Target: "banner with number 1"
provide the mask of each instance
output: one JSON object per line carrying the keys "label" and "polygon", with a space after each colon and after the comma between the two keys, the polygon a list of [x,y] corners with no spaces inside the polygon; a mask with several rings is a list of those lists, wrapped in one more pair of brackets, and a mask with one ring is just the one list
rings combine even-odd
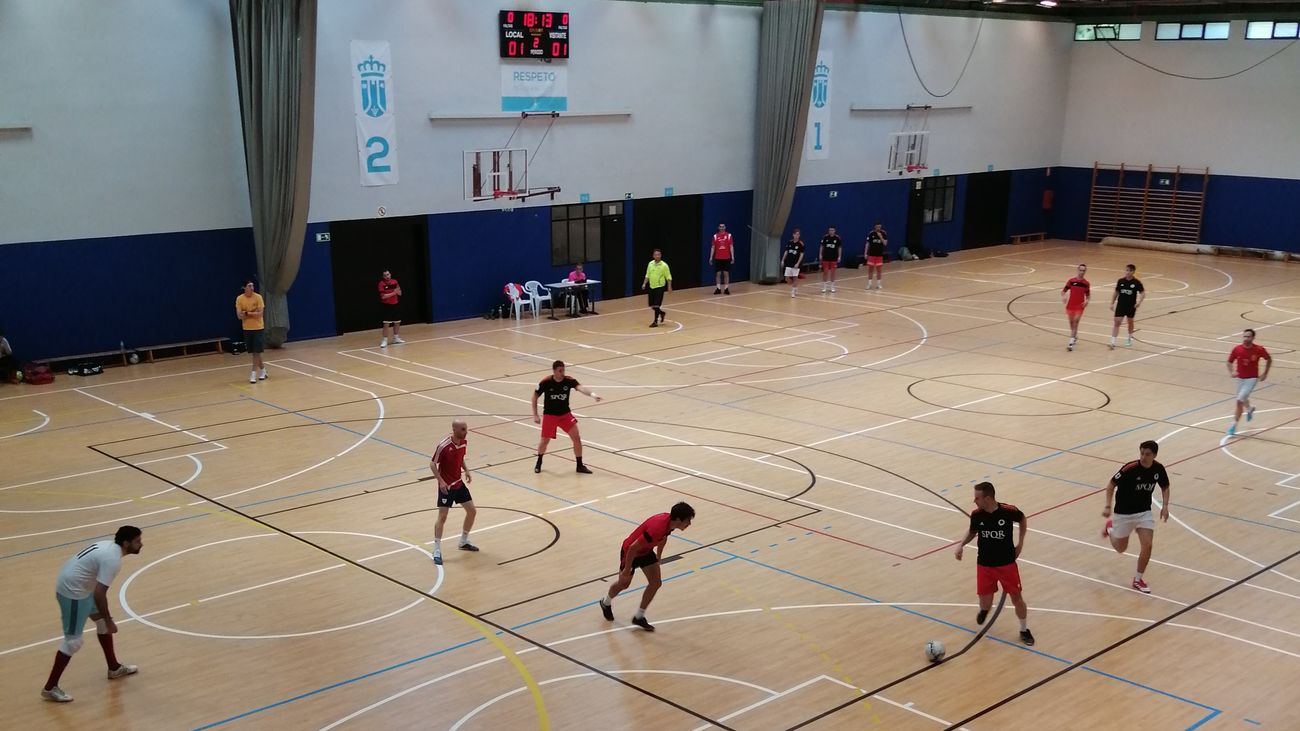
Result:
{"label": "banner with number 1", "polygon": [[811,97],[805,141],[806,159],[810,160],[829,159],[829,137],[831,78],[833,63],[832,51],[825,50],[818,53],[811,88]]}
{"label": "banner with number 1", "polygon": [[353,93],[360,167],[361,186],[380,186],[398,183],[397,150],[396,152],[393,72],[390,45],[385,41],[355,41],[350,42],[353,73]]}

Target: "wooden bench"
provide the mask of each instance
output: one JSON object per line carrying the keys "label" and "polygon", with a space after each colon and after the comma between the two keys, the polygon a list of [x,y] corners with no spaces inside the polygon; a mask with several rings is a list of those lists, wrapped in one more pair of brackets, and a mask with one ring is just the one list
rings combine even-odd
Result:
{"label": "wooden bench", "polygon": [[[156,359],[160,359],[219,353],[223,352],[223,346],[230,338],[223,337],[151,346],[136,349],[143,357],[146,362],[153,363]],[[191,352],[191,348],[202,348],[196,352]]]}
{"label": "wooden bench", "polygon": [[1046,232],[1035,232],[1012,235],[1010,244],[1017,244],[1044,240],[1046,236]]}
{"label": "wooden bench", "polygon": [[230,338],[222,337],[158,345],[139,348],[91,353],[37,360],[36,362],[50,365],[53,370],[61,370],[55,365],[88,361],[94,361],[104,366],[129,366],[129,356],[137,352],[145,362],[152,363],[159,359],[219,353],[223,352],[223,345]]}

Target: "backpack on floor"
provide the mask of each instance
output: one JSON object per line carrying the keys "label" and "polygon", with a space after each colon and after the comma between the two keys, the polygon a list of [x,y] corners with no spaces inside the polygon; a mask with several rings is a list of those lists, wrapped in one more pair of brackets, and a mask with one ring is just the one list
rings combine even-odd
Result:
{"label": "backpack on floor", "polygon": [[23,366],[22,371],[22,380],[34,385],[48,384],[54,381],[54,375],[50,368],[47,364],[39,363],[28,363]]}

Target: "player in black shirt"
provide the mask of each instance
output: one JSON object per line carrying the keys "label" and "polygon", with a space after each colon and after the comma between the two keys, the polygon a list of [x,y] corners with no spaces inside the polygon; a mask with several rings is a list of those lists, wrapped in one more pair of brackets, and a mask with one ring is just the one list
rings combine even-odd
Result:
{"label": "player in black shirt", "polygon": [[[962,560],[964,546],[978,536],[977,587],[979,606],[976,623],[982,626],[993,603],[993,597],[999,584],[1012,601],[1020,624],[1020,639],[1027,645],[1033,645],[1035,640],[1027,625],[1027,606],[1023,598],[1020,578],[1016,562],[1023,547],[1027,531],[1026,515],[1013,505],[996,501],[994,486],[988,482],[982,482],[974,486],[974,502],[976,509],[971,513],[969,531],[958,543],[955,553],[957,560]],[[1018,523],[1019,541],[1013,539],[1011,526]]]}
{"label": "player in black shirt", "polygon": [[[542,380],[535,391],[532,401],[533,421],[541,425],[541,438],[538,446],[534,473],[540,473],[544,454],[550,441],[556,437],[558,428],[564,430],[572,440],[577,472],[587,474],[592,472],[583,464],[581,439],[577,421],[570,409],[570,392],[576,390],[600,402],[602,398],[590,390],[580,385],[578,381],[565,375],[565,363],[557,359],[553,364],[553,375]],[[538,415],[538,400],[544,396],[543,416]]]}
{"label": "player in black shirt", "polygon": [[791,289],[790,294],[792,298],[796,296],[797,288],[797,282],[804,257],[805,246],[801,239],[800,229],[795,228],[792,233],[792,239],[785,244],[782,258],[783,274]]}
{"label": "player in black shirt", "polygon": [[872,289],[872,279],[873,273],[875,278],[875,287],[883,290],[882,276],[884,259],[887,243],[887,233],[878,220],[872,230],[868,233],[864,255],[867,268],[868,278],[867,290]]}
{"label": "player in black shirt", "polygon": [[[1150,440],[1140,443],[1140,460],[1125,464],[1109,481],[1106,487],[1106,503],[1102,515],[1108,519],[1101,535],[1108,539],[1118,553],[1126,553],[1130,535],[1136,530],[1140,543],[1137,571],[1130,586],[1144,593],[1151,593],[1143,577],[1151,556],[1155,523],[1152,514],[1152,502],[1155,489],[1159,486],[1162,494],[1160,516],[1161,522],[1167,522],[1170,481],[1165,467],[1155,460],[1159,443]],[[1112,498],[1114,502],[1114,515],[1112,519]]]}
{"label": "player in black shirt", "polygon": [[1137,309],[1145,298],[1144,286],[1140,280],[1135,277],[1136,266],[1130,263],[1126,268],[1126,275],[1118,280],[1112,297],[1111,306],[1114,313],[1114,321],[1109,345],[1111,350],[1115,349],[1118,332],[1123,320],[1128,318],[1128,337],[1125,346],[1131,346],[1134,329],[1134,319]]}
{"label": "player in black shirt", "polygon": [[836,233],[836,227],[828,227],[827,234],[822,237],[819,248],[822,277],[822,292],[835,292],[836,271],[841,261],[843,246],[842,240]]}

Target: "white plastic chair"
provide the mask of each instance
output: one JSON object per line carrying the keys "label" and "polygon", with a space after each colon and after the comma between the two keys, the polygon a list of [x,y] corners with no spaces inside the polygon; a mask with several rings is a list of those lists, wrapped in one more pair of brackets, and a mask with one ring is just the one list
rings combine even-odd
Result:
{"label": "white plastic chair", "polygon": [[549,290],[536,280],[530,280],[524,284],[524,288],[531,299],[534,317],[537,318],[540,308],[544,304],[553,308],[551,296]]}
{"label": "white plastic chair", "polygon": [[535,305],[531,297],[525,297],[525,292],[520,290],[514,283],[508,283],[505,289],[513,307],[513,315],[515,319],[521,319],[521,311],[525,308],[534,308],[534,316],[536,317]]}

